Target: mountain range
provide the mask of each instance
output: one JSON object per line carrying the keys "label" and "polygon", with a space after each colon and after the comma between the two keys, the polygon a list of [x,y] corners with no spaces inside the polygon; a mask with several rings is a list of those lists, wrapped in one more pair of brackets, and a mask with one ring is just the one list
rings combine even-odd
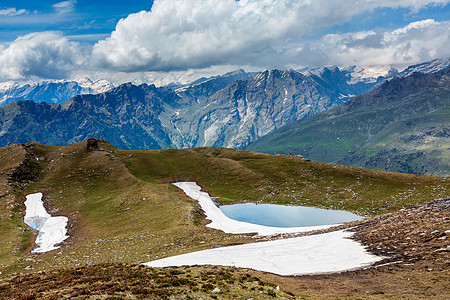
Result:
{"label": "mountain range", "polygon": [[[446,93],[431,75],[423,77],[416,72],[428,73],[448,68],[450,61],[435,60],[430,62],[409,67],[400,72],[394,69],[376,70],[353,67],[344,69],[333,67],[299,70],[267,70],[257,73],[247,73],[241,70],[209,78],[202,78],[190,84],[182,86],[177,85],[158,87],[146,84],[136,85],[129,83],[114,87],[109,82],[84,79],[77,82],[56,82],[3,88],[4,95],[15,95],[16,99],[23,99],[0,107],[0,146],[31,141],[54,145],[64,145],[84,140],[90,137],[102,138],[123,149],[189,148],[205,146],[243,148],[254,142],[248,149],[271,153],[300,154],[315,160],[395,171],[446,176],[449,160],[446,149],[448,142],[448,114],[436,115],[435,110],[445,110],[448,101],[434,102],[419,100],[439,90]],[[311,131],[298,129],[318,120],[326,120],[337,115],[348,118],[353,125],[335,126],[326,122]],[[390,123],[418,117],[413,126],[387,127]],[[412,103],[408,97],[422,92],[422,98]],[[69,100],[59,103],[66,97],[84,91],[93,93],[74,96]],[[404,98],[396,99],[395,105],[389,101],[396,92]],[[342,106],[314,118],[310,117],[338,106]],[[354,97],[371,91],[378,86],[380,87],[366,96]],[[435,114],[432,119],[420,118],[431,113]],[[385,119],[371,116],[387,115]],[[425,89],[430,83],[432,87]],[[22,100],[29,98],[33,101]]]}
{"label": "mountain range", "polygon": [[11,82],[11,81],[0,83],[0,106],[2,106],[15,101],[30,100],[36,102],[58,103],[62,103],[77,95],[84,94],[94,94],[104,92],[114,87],[114,86],[111,82],[104,80],[97,80],[93,81],[88,78],[84,77],[73,80],[64,80],[41,82],[35,83],[21,84],[17,82]]}
{"label": "mountain range", "polygon": [[[116,86],[116,85],[106,80],[92,80],[86,77],[80,76],[72,80],[65,80],[45,81],[25,84],[18,82],[11,81],[5,82],[0,82],[0,107],[14,101],[30,100],[35,102],[62,103],[77,95],[84,94],[95,94],[104,92]],[[450,60],[435,60],[424,63],[410,66],[400,72],[396,69],[390,66],[372,67],[359,67],[355,66],[346,68],[339,68],[349,84],[359,83],[372,84],[377,85],[394,76],[404,77],[410,75],[415,72],[428,73],[435,72],[444,69],[450,65]],[[247,80],[257,73],[249,73],[242,70],[208,78],[202,77],[189,84],[183,84],[175,82],[166,86],[173,89],[184,88],[196,86],[199,87],[202,83],[211,82],[208,86],[209,91],[216,91],[225,87],[236,80]],[[325,68],[304,68],[297,71],[305,75],[315,75],[319,77],[328,69],[333,69],[336,67],[327,67]],[[199,89],[195,95],[208,95],[208,90],[203,90]],[[138,79],[134,84],[137,85],[141,84],[147,80],[143,77]]]}
{"label": "mountain range", "polygon": [[[179,299],[191,295],[198,298],[287,299],[306,297],[327,299],[339,296],[356,298],[375,297],[406,298],[420,291],[425,296],[445,295],[448,263],[450,178],[395,173],[313,161],[294,154],[331,156],[335,160],[344,154],[354,165],[366,160],[369,167],[407,165],[405,172],[427,173],[448,171],[450,68],[427,74],[414,72],[405,77],[381,78],[363,76],[359,70],[331,68],[310,71],[272,70],[251,74],[240,71],[199,81],[183,87],[124,84],[102,93],[78,95],[62,103],[16,101],[0,107],[0,142],[11,145],[0,147],[0,232],[0,290],[7,299],[112,297],[163,298]],[[212,250],[264,241],[276,259],[281,254],[270,246],[279,239],[299,238],[307,254],[317,255],[316,246],[308,238],[330,245],[329,235],[342,231],[360,248],[382,257],[379,264],[332,274],[285,277],[246,268],[201,265],[164,268],[148,268],[143,263],[200,250]],[[312,232],[308,236],[231,234],[205,226],[208,221],[201,205],[185,195],[175,186],[175,182],[194,182],[222,205],[248,202],[347,210],[366,216],[362,220]],[[43,197],[42,208],[54,217],[65,217],[67,234],[57,248],[45,254],[30,253],[37,245],[40,234],[25,224],[28,208],[25,198],[37,193]],[[207,147],[137,151],[119,149],[104,140],[94,138],[64,146],[51,146],[71,143],[91,136],[103,137],[124,149],[139,149],[204,146],[245,147],[278,154],[273,155],[238,149]],[[322,256],[325,263],[336,260],[336,245],[333,241],[330,254]],[[342,256],[357,253],[349,247]]]}
{"label": "mountain range", "polygon": [[297,121],[261,138],[247,147],[250,150],[271,153],[300,154],[308,158],[315,160],[382,170],[431,175],[450,176],[450,68],[430,74],[415,73],[404,78],[397,77],[384,83],[370,93],[355,97],[341,106],[318,114],[310,118]]}
{"label": "mountain range", "polygon": [[137,86],[130,83],[121,85],[99,94],[78,95],[61,104],[37,103],[33,101],[19,101],[0,107],[0,145],[7,145],[11,143],[34,141],[47,144],[62,145],[83,140],[90,137],[105,138],[118,148],[129,149],[181,148],[200,146],[213,146],[242,148],[257,138],[298,119],[311,116],[319,112],[342,104],[355,94],[359,94],[372,88],[373,83],[349,83],[349,74],[336,68],[324,68],[320,74],[305,74],[292,70],[267,70],[253,75],[240,71],[206,80],[176,89],[144,84]]}

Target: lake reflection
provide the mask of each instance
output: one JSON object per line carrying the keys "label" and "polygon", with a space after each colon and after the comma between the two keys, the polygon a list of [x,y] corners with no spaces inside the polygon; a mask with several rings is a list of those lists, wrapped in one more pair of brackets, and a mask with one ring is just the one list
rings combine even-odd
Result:
{"label": "lake reflection", "polygon": [[298,206],[288,206],[269,204],[265,204],[243,203],[244,204],[224,205],[219,207],[225,215],[232,219],[245,222],[262,225],[276,227],[299,227],[308,226],[327,225],[358,220],[364,218],[349,212],[345,211],[329,210],[310,207]]}

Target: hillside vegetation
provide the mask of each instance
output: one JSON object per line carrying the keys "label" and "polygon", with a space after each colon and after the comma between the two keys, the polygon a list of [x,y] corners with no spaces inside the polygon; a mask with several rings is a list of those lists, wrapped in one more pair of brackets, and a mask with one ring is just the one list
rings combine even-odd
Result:
{"label": "hillside vegetation", "polygon": [[369,93],[352,99],[342,106],[293,123],[266,136],[251,144],[247,149],[269,153],[300,154],[311,159],[373,169],[410,173],[444,176],[450,175],[450,68],[436,73],[428,74],[415,73],[405,78],[395,78]]}
{"label": "hillside vegetation", "polygon": [[[0,179],[3,184],[0,215],[2,237],[0,251],[0,277],[54,269],[78,268],[92,265],[117,263],[136,264],[168,256],[216,247],[258,241],[250,235],[233,235],[205,227],[204,217],[197,204],[188,198],[177,188],[169,183],[180,181],[195,181],[222,203],[246,202],[294,204],[344,209],[367,215],[378,215],[428,202],[434,199],[450,197],[450,179],[376,171],[309,161],[295,156],[269,155],[242,150],[210,148],[127,151],[118,149],[101,140],[88,150],[86,141],[63,147],[49,146],[31,143],[0,148]],[[30,254],[36,233],[23,224],[25,194],[43,191],[45,205],[50,214],[69,217],[69,237],[60,249],[44,254]],[[117,270],[118,274],[124,270],[134,270],[133,266],[104,266],[107,270]],[[93,272],[92,277],[101,276],[103,266],[85,269],[80,272]],[[230,291],[240,290],[233,282],[246,275],[245,271],[227,284]],[[216,268],[208,276],[228,282],[217,274],[228,270]],[[145,271],[149,279],[169,273],[155,271]],[[255,286],[245,281],[241,284],[248,286],[250,292],[243,294],[252,296]],[[274,293],[274,286],[269,284],[264,293]],[[205,269],[201,268],[194,272],[200,279]],[[203,287],[196,279],[195,285],[201,293]],[[180,280],[188,280],[185,273]],[[78,269],[67,274],[77,274]]]}
{"label": "hillside vegetation", "polygon": [[101,299],[110,297],[133,299],[150,298],[175,299],[249,299],[336,299],[447,299],[450,295],[450,288],[447,283],[450,275],[448,266],[449,256],[448,247],[450,234],[447,229],[450,224],[450,200],[441,200],[430,203],[360,221],[354,228],[358,239],[374,252],[390,256],[386,263],[369,268],[335,274],[310,275],[285,277],[251,270],[217,266],[199,266],[157,269],[131,264],[112,263],[91,265],[74,268],[68,268],[17,276],[8,280],[0,281],[0,291],[5,299],[59,299],[72,297]]}
{"label": "hillside vegetation", "polygon": [[165,256],[211,247],[216,244],[229,244],[245,242],[249,237],[228,235],[201,225],[203,217],[197,205],[185,197],[182,192],[170,183],[177,181],[196,181],[213,196],[218,196],[221,203],[247,202],[292,204],[344,209],[367,215],[376,215],[436,199],[450,196],[450,179],[375,171],[308,161],[296,156],[276,156],[240,150],[215,148],[203,148],[176,150],[122,151],[101,140],[98,148],[88,152],[85,141],[65,147],[46,146],[32,143],[23,146],[17,145],[1,148],[1,158],[16,153],[15,170],[11,172],[14,156],[3,162],[2,180],[9,181],[5,191],[9,195],[2,198],[2,220],[7,239],[1,242],[9,245],[1,248],[1,265],[10,271],[25,267],[28,263],[21,258],[32,246],[32,231],[20,222],[24,212],[23,202],[26,194],[40,191],[44,193],[44,202],[52,214],[69,216],[70,237],[65,246],[70,250],[62,251],[61,255],[38,256],[33,263],[37,269],[60,266],[77,266],[84,263],[117,262],[142,262]]}

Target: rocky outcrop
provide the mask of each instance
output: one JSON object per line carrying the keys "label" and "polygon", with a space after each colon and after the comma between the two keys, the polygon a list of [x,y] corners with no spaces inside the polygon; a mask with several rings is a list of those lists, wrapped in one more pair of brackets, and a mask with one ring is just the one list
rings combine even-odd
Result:
{"label": "rocky outcrop", "polygon": [[89,140],[88,138],[86,142],[87,144],[86,148],[87,150],[88,151],[93,151],[99,149],[98,142],[98,140],[94,138],[89,138]]}
{"label": "rocky outcrop", "polygon": [[438,260],[442,262],[448,261],[450,250],[450,199],[441,199],[436,201],[411,208],[405,209],[392,213],[379,216],[366,220],[352,230],[356,232],[353,238],[360,241],[369,248],[371,252],[388,257],[390,261],[403,262],[412,262],[418,260],[425,259]]}

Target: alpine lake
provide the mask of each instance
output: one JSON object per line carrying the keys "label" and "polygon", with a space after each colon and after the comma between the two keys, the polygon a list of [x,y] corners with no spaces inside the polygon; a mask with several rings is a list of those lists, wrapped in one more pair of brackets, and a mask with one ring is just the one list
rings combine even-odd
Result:
{"label": "alpine lake", "polygon": [[220,210],[228,217],[235,220],[244,222],[273,227],[300,227],[328,225],[347,222],[359,220],[365,218],[349,212],[338,210],[332,210],[301,206],[289,206],[269,204],[241,203],[240,204],[226,205],[219,206]]}

